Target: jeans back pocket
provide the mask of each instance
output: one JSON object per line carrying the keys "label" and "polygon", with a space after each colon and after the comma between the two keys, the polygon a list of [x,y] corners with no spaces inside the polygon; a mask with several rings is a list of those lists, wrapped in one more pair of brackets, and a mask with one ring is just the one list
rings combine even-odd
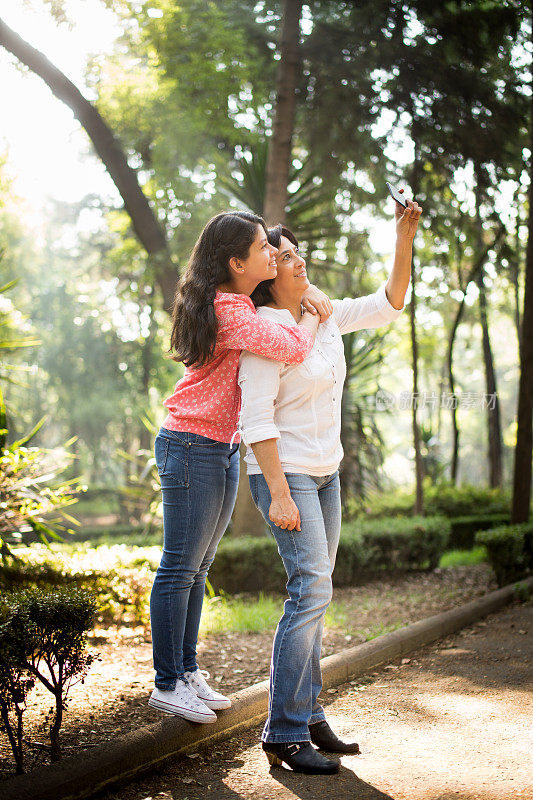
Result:
{"label": "jeans back pocket", "polygon": [[189,450],[189,446],[176,440],[171,440],[161,436],[156,438],[155,445],[155,458],[156,464],[160,478],[165,479],[165,485],[169,485],[185,487],[189,487],[189,470],[188,466]]}

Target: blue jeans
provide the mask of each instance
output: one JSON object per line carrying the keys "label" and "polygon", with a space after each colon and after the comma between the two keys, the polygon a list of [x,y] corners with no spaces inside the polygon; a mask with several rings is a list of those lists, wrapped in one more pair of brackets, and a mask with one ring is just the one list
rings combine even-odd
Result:
{"label": "blue jeans", "polygon": [[162,556],[151,591],[150,608],[156,688],[170,691],[184,672],[196,670],[196,648],[207,574],[215,555],[218,544],[230,520],[237,494],[239,471],[239,446],[216,441],[194,433],[176,432],[161,428],[155,440],[155,459],[161,482],[163,506],[164,543]]}
{"label": "blue jeans", "polygon": [[301,531],[287,531],[276,526],[268,517],[271,495],[263,474],[249,475],[250,487],[254,501],[274,534],[288,577],[287,588],[290,597],[285,601],[283,615],[277,627],[274,639],[270,675],[268,718],[262,734],[262,741],[284,743],[310,740],[308,725],[325,719],[324,710],[317,700],[322,686],[320,662],[324,617],[332,596],[331,574],[334,566],[340,533],[341,517],[340,489],[339,477],[337,473],[323,477],[315,477],[303,474],[286,474],[292,498],[299,509],[301,520]]}

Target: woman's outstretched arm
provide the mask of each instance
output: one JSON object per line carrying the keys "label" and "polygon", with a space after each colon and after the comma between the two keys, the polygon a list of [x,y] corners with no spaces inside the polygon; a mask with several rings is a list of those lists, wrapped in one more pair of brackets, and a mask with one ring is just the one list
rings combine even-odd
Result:
{"label": "woman's outstretched arm", "polygon": [[402,309],[404,305],[405,294],[409,285],[411,274],[412,247],[422,209],[416,202],[407,200],[408,207],[404,209],[399,203],[395,203],[395,215],[397,236],[393,268],[385,287],[387,298],[393,307],[397,309]]}
{"label": "woman's outstretched arm", "polygon": [[391,274],[386,282],[375,293],[357,298],[347,298],[333,301],[334,317],[342,334],[362,329],[375,328],[388,324],[397,318],[404,309],[404,302],[411,275],[412,245],[422,208],[408,199],[408,208],[404,210],[397,202],[395,211],[397,236],[394,261]]}

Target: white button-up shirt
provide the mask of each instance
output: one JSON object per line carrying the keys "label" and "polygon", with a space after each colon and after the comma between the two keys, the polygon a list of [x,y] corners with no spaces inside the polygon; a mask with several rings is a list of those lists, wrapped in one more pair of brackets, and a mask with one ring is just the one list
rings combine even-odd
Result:
{"label": "white button-up shirt", "polygon": [[[246,351],[241,353],[238,379],[242,394],[242,401],[239,425],[247,450],[245,458],[248,474],[257,474],[261,471],[250,445],[255,442],[276,438],[283,472],[324,476],[332,474],[338,469],[343,453],[340,437],[342,392],[346,373],[342,334],[362,329],[380,327],[396,319],[406,306],[396,310],[387,300],[384,283],[374,294],[354,299],[332,300],[333,313],[327,321],[319,325],[314,347],[304,361],[298,365],[286,365]],[[288,325],[297,324],[289,310],[262,306],[257,312],[260,316]]]}

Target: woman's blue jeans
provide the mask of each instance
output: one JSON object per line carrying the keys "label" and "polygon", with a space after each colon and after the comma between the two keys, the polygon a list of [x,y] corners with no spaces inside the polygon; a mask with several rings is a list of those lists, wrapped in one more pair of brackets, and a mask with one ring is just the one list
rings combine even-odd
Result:
{"label": "woman's blue jeans", "polygon": [[325,719],[324,711],[318,700],[322,684],[320,661],[324,617],[332,596],[331,574],[334,566],[340,533],[341,517],[340,489],[339,477],[337,473],[323,477],[286,473],[291,495],[300,512],[301,531],[287,531],[276,526],[268,517],[271,496],[263,474],[249,476],[250,486],[253,498],[275,537],[288,576],[287,589],[290,596],[285,602],[283,615],[277,627],[274,639],[270,675],[268,718],[262,734],[263,741],[283,743],[310,740],[308,725]]}
{"label": "woman's blue jeans", "polygon": [[218,544],[230,520],[237,494],[239,471],[239,446],[219,442],[194,433],[176,432],[161,428],[155,440],[155,459],[161,482],[163,506],[164,543],[162,556],[151,592],[150,607],[154,665],[156,673],[155,686],[163,690],[172,690],[185,671],[193,671],[197,668],[196,648],[207,574],[215,555]]}

